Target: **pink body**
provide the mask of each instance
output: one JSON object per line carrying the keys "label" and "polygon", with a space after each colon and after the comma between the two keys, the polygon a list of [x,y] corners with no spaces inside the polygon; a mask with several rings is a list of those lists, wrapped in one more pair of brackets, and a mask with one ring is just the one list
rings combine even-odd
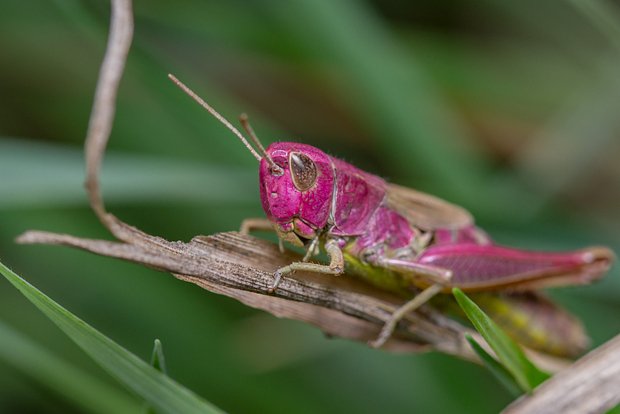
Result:
{"label": "pink body", "polygon": [[[570,276],[572,284],[586,283],[599,276],[608,266],[613,256],[607,249],[598,248],[562,253],[547,253],[526,251],[493,245],[484,232],[471,223],[459,228],[419,229],[404,216],[386,203],[388,184],[382,179],[335,158],[312,146],[290,142],[278,142],[268,146],[267,152],[274,162],[283,169],[279,174],[273,174],[267,161],[263,159],[260,164],[260,190],[262,206],[282,239],[301,246],[317,236],[333,239],[350,254],[372,265],[384,258],[391,258],[400,270],[407,262],[447,269],[452,272],[452,285],[467,290],[492,290],[514,285],[526,289],[557,284],[565,284]],[[296,187],[291,166],[291,154],[303,154],[315,164],[316,177],[310,188],[302,192]]]}

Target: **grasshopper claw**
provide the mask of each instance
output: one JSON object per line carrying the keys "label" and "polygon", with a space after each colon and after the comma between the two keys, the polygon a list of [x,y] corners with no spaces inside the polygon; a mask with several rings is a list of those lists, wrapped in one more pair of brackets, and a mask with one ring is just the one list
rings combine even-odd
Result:
{"label": "grasshopper claw", "polygon": [[379,335],[376,339],[367,341],[367,344],[371,347],[377,349],[381,348],[391,336],[394,330],[396,323],[387,323],[382,329]]}
{"label": "grasshopper claw", "polygon": [[275,292],[281,281],[282,277],[282,273],[280,269],[278,269],[274,274],[274,279],[273,283],[269,286],[267,290],[270,294]]}

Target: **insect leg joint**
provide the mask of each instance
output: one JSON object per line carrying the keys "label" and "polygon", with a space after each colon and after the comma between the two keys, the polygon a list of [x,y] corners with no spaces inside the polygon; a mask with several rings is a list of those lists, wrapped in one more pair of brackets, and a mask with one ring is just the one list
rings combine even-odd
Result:
{"label": "insect leg joint", "polygon": [[300,262],[294,262],[277,270],[274,275],[274,281],[268,289],[270,293],[273,293],[280,283],[283,276],[290,274],[298,270],[325,274],[338,275],[342,274],[344,271],[344,259],[343,254],[336,240],[330,239],[325,244],[325,249],[330,258],[330,264],[328,265],[314,263]]}

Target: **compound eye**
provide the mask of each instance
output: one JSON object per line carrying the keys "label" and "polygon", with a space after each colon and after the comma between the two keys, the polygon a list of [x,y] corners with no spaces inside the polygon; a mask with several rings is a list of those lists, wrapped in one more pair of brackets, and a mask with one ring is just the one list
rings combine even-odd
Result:
{"label": "compound eye", "polygon": [[300,191],[305,191],[312,187],[316,181],[317,177],[317,171],[316,166],[312,160],[309,157],[302,153],[294,152],[290,152],[290,159],[289,163],[294,185]]}

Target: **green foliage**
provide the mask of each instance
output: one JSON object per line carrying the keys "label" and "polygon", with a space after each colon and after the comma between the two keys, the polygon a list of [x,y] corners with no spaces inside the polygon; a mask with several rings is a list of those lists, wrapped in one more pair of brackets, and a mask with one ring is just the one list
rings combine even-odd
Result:
{"label": "green foliage", "polygon": [[607,414],[620,414],[620,405],[617,406],[608,411],[607,410]]}
{"label": "green foliage", "polygon": [[[31,285],[15,273],[0,263],[0,273],[29,300],[104,369],[129,389],[142,397],[153,407],[159,411],[167,413],[219,413],[219,410],[190,391],[169,378],[163,373],[150,366],[128,351],[65,309]],[[158,358],[160,368],[162,359]],[[160,347],[157,353],[161,354]],[[97,397],[102,398],[103,394]]]}
{"label": "green foliage", "polygon": [[[161,372],[167,376],[167,371],[165,361],[162,344],[159,339],[154,339],[154,345],[153,350],[151,358],[151,364],[156,370]],[[157,412],[148,404],[145,412],[148,414],[154,414]]]}
{"label": "green foliage", "polygon": [[466,335],[466,339],[474,351],[480,358],[483,363],[490,371],[506,388],[515,398],[521,395],[523,391],[519,386],[515,379],[507,369],[484,349],[474,338],[469,335]]}
{"label": "green foliage", "polygon": [[[160,203],[174,200],[180,202],[229,203],[252,202],[254,174],[248,170],[231,167],[209,167],[196,162],[190,163],[158,156],[120,154],[112,152],[106,155],[106,169],[102,178],[104,185],[112,190],[106,192],[106,203],[113,205],[119,202],[137,202]],[[5,138],[0,138],[0,172],[25,171],[10,180],[0,180],[0,194],[11,194],[11,197],[0,198],[0,211],[24,207],[48,207],[52,205],[59,207],[83,205],[86,198],[82,187],[84,166],[84,158],[82,149],[58,145],[54,146],[37,142]],[[195,191],[203,186],[212,189],[209,191]],[[142,190],[136,193],[135,187]]]}
{"label": "green foliage", "polygon": [[167,375],[167,371],[163,349],[163,345],[159,339],[155,339],[154,344],[153,351],[151,359],[151,364],[156,370],[161,372]]}
{"label": "green foliage", "polygon": [[139,409],[139,405],[135,400],[81,369],[50,352],[4,323],[0,323],[0,359],[62,396],[73,403],[85,412],[104,414],[113,413],[136,413]]}
{"label": "green foliage", "polygon": [[[489,364],[489,357],[483,357],[483,361],[491,367],[494,374],[504,378],[506,371],[511,374],[516,382],[522,390],[528,392],[549,378],[549,374],[542,371],[535,366],[525,355],[520,347],[505,333],[470,299],[459,288],[454,288],[453,293],[458,303],[476,329],[484,338],[495,353],[505,370],[499,369],[496,364]],[[480,355],[480,351],[484,352],[481,348],[475,347],[476,352]]]}
{"label": "green foliage", "polygon": [[[501,244],[552,250],[604,243],[620,252],[620,171],[617,167],[620,94],[618,85],[617,6],[607,1],[573,2],[580,7],[605,9],[581,12],[569,2],[494,2],[270,1],[135,1],[136,34],[119,94],[116,120],[103,170],[103,194],[112,212],[128,223],[171,240],[236,229],[243,218],[261,216],[255,161],[234,137],[176,89],[165,76],[173,71],[233,122],[240,112],[247,112],[262,141],[295,140],[315,145],[394,182],[442,196],[471,210],[479,224]],[[42,290],[147,361],[151,337],[164,341],[172,377],[230,412],[310,413],[453,412],[497,413],[514,398],[491,376],[480,378],[478,367],[439,354],[397,355],[369,350],[352,342],[327,340],[312,327],[272,318],[152,270],[59,247],[14,245],[14,237],[28,229],[50,230],[88,237],[109,237],[88,207],[83,188],[82,146],[109,23],[108,2],[97,0],[2,0],[0,20],[0,257]],[[0,321],[64,363],[58,374],[70,379],[74,367],[113,389],[109,379],[13,289],[0,288]],[[596,346],[620,330],[620,273],[617,265],[606,279],[593,286],[550,293],[582,319]],[[90,403],[68,402],[62,406],[32,382],[49,383],[45,366],[9,365],[0,360],[0,412],[68,412]],[[12,361],[28,361],[28,347],[11,348]]]}

